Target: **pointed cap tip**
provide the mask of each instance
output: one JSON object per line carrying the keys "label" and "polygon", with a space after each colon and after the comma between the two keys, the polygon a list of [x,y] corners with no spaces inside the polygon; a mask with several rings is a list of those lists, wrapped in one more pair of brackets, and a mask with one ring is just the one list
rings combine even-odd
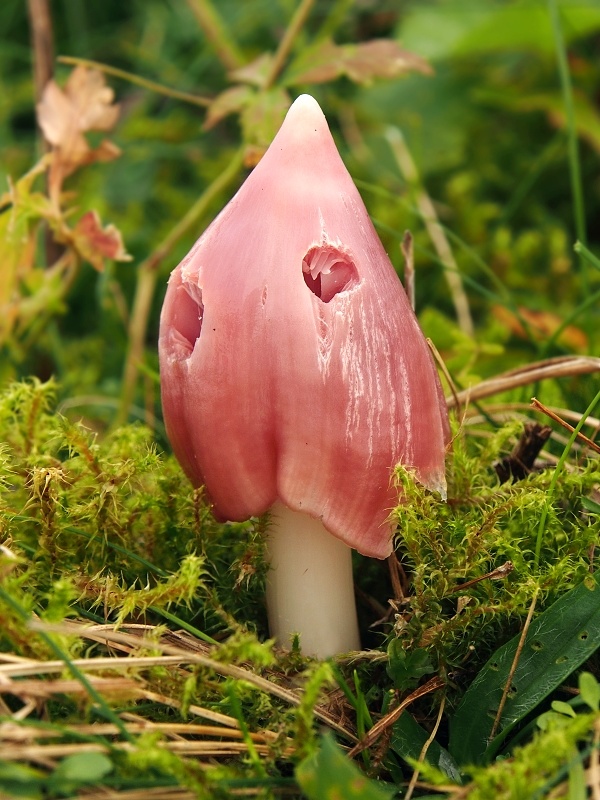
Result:
{"label": "pointed cap tip", "polygon": [[326,123],[325,117],[321,108],[315,98],[308,94],[301,94],[291,105],[287,115],[287,120],[296,119],[301,120],[306,123],[317,122]]}

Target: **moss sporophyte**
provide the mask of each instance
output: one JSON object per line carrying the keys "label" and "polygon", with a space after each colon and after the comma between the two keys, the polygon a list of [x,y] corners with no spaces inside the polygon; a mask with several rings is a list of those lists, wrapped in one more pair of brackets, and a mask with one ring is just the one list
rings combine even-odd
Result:
{"label": "moss sporophyte", "polygon": [[218,519],[239,521],[270,511],[267,601],[271,633],[285,646],[291,634],[299,633],[303,652],[322,657],[360,647],[351,572],[351,549],[381,559],[392,553],[392,524],[388,516],[399,500],[392,472],[398,463],[410,468],[421,483],[445,496],[444,461],[449,432],[446,408],[433,360],[405,293],[336,148],[323,113],[314,99],[304,94],[296,100],[266,154],[236,194],[171,275],[162,313],[159,345],[164,416],[172,447],[194,486],[204,485]]}

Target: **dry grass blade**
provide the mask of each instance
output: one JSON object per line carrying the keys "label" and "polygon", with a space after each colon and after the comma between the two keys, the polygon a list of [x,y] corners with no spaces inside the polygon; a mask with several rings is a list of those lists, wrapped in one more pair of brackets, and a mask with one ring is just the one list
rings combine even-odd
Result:
{"label": "dry grass blade", "polygon": [[[428,750],[435,739],[441,723],[445,706],[445,697],[442,697],[435,724],[428,738],[424,744],[419,755],[418,762],[419,764],[424,762]],[[403,800],[411,800],[418,781],[419,770],[418,765],[414,771],[405,796]]]}
{"label": "dry grass blade", "polygon": [[528,630],[533,617],[538,595],[538,589],[534,593],[527,617],[524,624],[515,654],[508,676],[489,737],[490,743],[494,738],[498,730],[503,711],[511,688],[513,678],[515,674],[523,649]]}
{"label": "dry grass blade", "polygon": [[[84,625],[80,623],[64,622],[59,625],[49,625],[36,622],[31,624],[31,628],[62,634],[73,634],[101,642],[107,646],[118,644],[127,645],[134,651],[141,649],[149,651],[161,650],[170,662],[180,665],[198,664],[220,675],[244,681],[251,684],[261,691],[268,693],[293,706],[299,706],[301,702],[301,692],[288,689],[243,667],[221,662],[205,654],[211,648],[188,634],[172,633],[168,635],[172,642],[175,637],[177,644],[173,645],[161,638],[151,638],[147,635],[155,630],[150,626],[141,626],[143,630],[140,635],[118,631],[106,626]],[[134,657],[116,658],[80,659],[73,662],[80,670],[87,671],[97,669],[130,669]],[[358,741],[353,732],[343,725],[324,707],[318,705],[314,711],[316,717],[349,741]],[[63,662],[32,662],[29,664],[16,667],[21,675],[25,669],[28,674],[34,674],[35,667],[40,672],[59,671],[64,668]],[[137,657],[139,667],[142,657]],[[149,698],[149,693],[145,691],[145,696]],[[97,662],[101,662],[101,666],[97,667]]]}
{"label": "dry grass blade", "polygon": [[404,698],[399,705],[377,722],[362,739],[349,751],[348,756],[352,758],[364,750],[372,746],[375,741],[391,726],[396,722],[407,707],[416,700],[442,687],[445,683],[441,678],[436,676]]}
{"label": "dry grass blade", "polygon": [[600,358],[583,356],[565,356],[532,363],[520,368],[506,372],[487,380],[447,398],[448,408],[465,405],[493,395],[544,380],[553,379],[600,372]]}

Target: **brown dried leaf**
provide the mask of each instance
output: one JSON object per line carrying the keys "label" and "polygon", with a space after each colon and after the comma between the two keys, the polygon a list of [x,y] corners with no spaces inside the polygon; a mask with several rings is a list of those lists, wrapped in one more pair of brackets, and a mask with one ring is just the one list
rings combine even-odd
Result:
{"label": "brown dried leaf", "polygon": [[316,47],[305,52],[292,68],[293,74],[288,83],[321,83],[330,81],[344,75],[354,82],[361,84],[371,84],[376,78],[392,79],[411,71],[415,71],[428,75],[433,71],[429,64],[422,58],[401,48],[396,41],[389,39],[380,39],[357,44],[338,45],[330,40],[325,40]]}
{"label": "brown dried leaf", "polygon": [[103,228],[99,216],[96,211],[89,211],[83,215],[71,233],[72,243],[82,257],[89,262],[99,271],[103,271],[105,258],[119,261],[128,261],[132,259],[125,250],[120,231],[114,225],[110,224]]}
{"label": "brown dried leaf", "polygon": [[[513,335],[523,339],[529,339],[531,335],[537,340],[542,341],[547,340],[562,326],[563,320],[561,316],[553,312],[534,310],[523,307],[518,307],[518,315],[503,306],[496,305],[491,308],[494,315]],[[573,350],[586,351],[588,347],[588,338],[584,331],[574,325],[568,325],[560,333],[559,342]],[[527,325],[526,329],[523,323]]]}
{"label": "brown dried leaf", "polygon": [[114,93],[105,83],[104,76],[98,71],[79,66],[73,70],[63,90],[52,80],[46,85],[40,102],[37,106],[38,121],[46,139],[54,147],[54,161],[51,168],[51,186],[55,193],[59,191],[62,180],[81,165],[100,160],[107,160],[119,154],[118,148],[105,141],[96,151],[90,147],[84,135],[85,132],[94,130],[107,131],[113,127],[118,118],[119,107],[113,103]]}
{"label": "brown dried leaf", "polygon": [[111,130],[117,122],[119,113],[119,105],[113,104],[114,94],[113,89],[106,85],[104,76],[100,71],[78,66],[72,72],[65,87],[65,92],[77,113],[78,127],[83,131],[89,130],[106,131]]}

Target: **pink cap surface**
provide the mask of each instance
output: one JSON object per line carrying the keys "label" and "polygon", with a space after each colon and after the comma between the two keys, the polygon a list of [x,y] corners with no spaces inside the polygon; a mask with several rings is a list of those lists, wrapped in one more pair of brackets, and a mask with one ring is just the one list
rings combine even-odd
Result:
{"label": "pink cap surface", "polygon": [[404,291],[376,233],[357,190],[340,157],[319,105],[305,94],[295,101],[270,148],[239,190],[171,275],[162,313],[159,346],[164,417],[173,449],[194,485],[205,485],[219,517],[238,521],[265,512],[277,498],[290,507],[320,519],[328,530],[364,554],[382,558],[392,551],[392,529],[387,515],[399,500],[391,481],[391,471],[398,462],[412,468],[425,486],[445,492],[444,460],[448,434],[447,413],[432,357]]}

